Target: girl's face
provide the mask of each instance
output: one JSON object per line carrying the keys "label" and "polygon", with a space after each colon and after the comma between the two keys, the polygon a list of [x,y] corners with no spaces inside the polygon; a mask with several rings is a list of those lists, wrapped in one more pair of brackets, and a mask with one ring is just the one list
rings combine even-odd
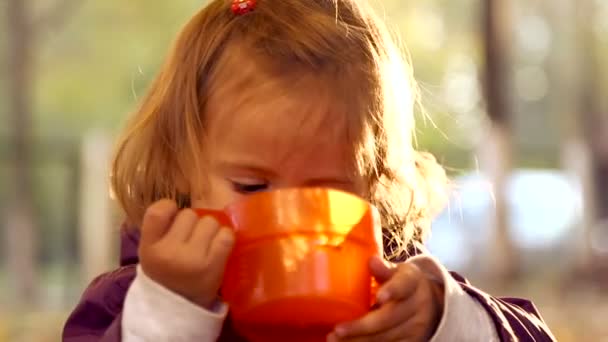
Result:
{"label": "girl's face", "polygon": [[365,197],[365,179],[357,173],[354,158],[354,147],[349,142],[343,117],[332,112],[329,106],[320,105],[324,101],[313,95],[306,99],[301,96],[278,96],[271,92],[257,91],[252,96],[234,102],[234,93],[218,91],[210,96],[206,109],[207,128],[204,154],[206,175],[204,192],[192,194],[191,203],[194,208],[220,209],[242,196],[261,191],[290,187],[322,186],[340,189]]}

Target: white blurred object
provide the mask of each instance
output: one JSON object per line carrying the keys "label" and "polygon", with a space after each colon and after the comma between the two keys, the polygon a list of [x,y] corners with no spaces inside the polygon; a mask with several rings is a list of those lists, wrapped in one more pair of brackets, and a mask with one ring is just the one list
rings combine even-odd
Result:
{"label": "white blurred object", "polygon": [[[571,231],[582,219],[582,190],[577,181],[565,173],[554,170],[532,170],[520,169],[511,173],[507,183],[506,193],[510,225],[510,235],[516,249],[539,251],[557,248],[568,239]],[[432,253],[438,257],[448,268],[459,269],[466,268],[474,258],[482,257],[491,238],[494,200],[492,185],[486,176],[479,174],[470,174],[454,180],[455,187],[448,208],[436,218],[433,224],[433,233],[427,244]]]}
{"label": "white blurred object", "polygon": [[113,239],[116,235],[113,230],[111,216],[111,201],[108,190],[109,186],[108,179],[111,154],[111,139],[107,136],[98,132],[85,136],[81,152],[82,172],[80,215],[80,250],[82,258],[82,267],[83,281],[88,282],[101,273],[113,268],[115,252],[113,248],[115,244]]}

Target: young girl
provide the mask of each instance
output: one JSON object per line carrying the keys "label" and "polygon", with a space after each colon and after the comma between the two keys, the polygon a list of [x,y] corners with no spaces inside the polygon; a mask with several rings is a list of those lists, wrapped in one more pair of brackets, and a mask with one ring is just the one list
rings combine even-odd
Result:
{"label": "young girl", "polygon": [[430,156],[412,149],[413,111],[416,94],[411,72],[383,25],[362,0],[215,0],[195,15],[180,34],[169,57],[119,143],[112,171],[112,187],[128,217],[122,231],[121,267],[94,280],[67,321],[63,341],[242,341],[231,328],[228,307],[217,298],[224,267],[234,242],[233,233],[209,217],[199,219],[188,207],[222,208],[234,200],[254,192],[287,187],[321,186],[342,189],[370,200],[381,212],[385,237],[385,256],[391,263],[371,259],[369,267],[381,284],[378,296],[379,307],[358,320],[339,324],[328,336],[329,341],[549,341],[554,339],[530,301],[494,298],[470,286],[463,278],[449,273],[437,260],[423,253],[423,241],[446,184],[445,174]]}

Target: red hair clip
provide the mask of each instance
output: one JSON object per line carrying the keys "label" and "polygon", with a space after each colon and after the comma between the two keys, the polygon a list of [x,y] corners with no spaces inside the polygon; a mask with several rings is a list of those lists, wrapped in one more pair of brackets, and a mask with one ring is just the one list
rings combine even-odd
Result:
{"label": "red hair clip", "polygon": [[243,15],[253,11],[255,9],[257,2],[256,0],[233,0],[232,3],[231,8],[232,12],[236,15]]}

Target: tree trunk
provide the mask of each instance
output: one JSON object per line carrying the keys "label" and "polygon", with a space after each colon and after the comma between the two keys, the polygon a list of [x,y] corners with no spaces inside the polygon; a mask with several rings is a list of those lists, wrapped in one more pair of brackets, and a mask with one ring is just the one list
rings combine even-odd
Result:
{"label": "tree trunk", "polygon": [[15,300],[20,304],[34,304],[37,298],[36,291],[37,278],[36,273],[36,236],[33,209],[33,200],[31,176],[31,114],[32,92],[31,73],[34,67],[31,50],[33,34],[30,30],[27,5],[30,1],[22,0],[7,0],[6,20],[9,43],[7,49],[9,55],[7,59],[7,73],[9,77],[8,115],[12,134],[10,151],[11,173],[9,184],[9,191],[8,210],[5,216],[7,220],[6,229],[6,247],[10,279],[13,279],[16,292]]}
{"label": "tree trunk", "polygon": [[[582,86],[581,73],[578,68],[583,62],[580,55],[577,35],[578,25],[572,23],[572,13],[575,13],[578,5],[569,0],[556,0],[543,3],[543,9],[549,20],[554,35],[552,51],[548,58],[549,80],[551,87],[551,96],[550,113],[557,118],[560,126],[560,143],[562,168],[570,176],[579,180],[583,193],[583,203],[593,203],[594,199],[590,195],[593,189],[590,168],[590,151],[581,130],[579,96],[578,94]],[[582,232],[569,240],[572,249],[565,258],[573,261],[564,264],[562,270],[567,277],[572,277],[571,271],[577,273],[588,268],[591,261],[589,231],[588,227],[592,227],[594,220],[590,211],[584,210],[582,219],[575,228]]]}
{"label": "tree trunk", "polygon": [[496,202],[495,206],[494,237],[489,247],[490,257],[489,273],[496,281],[508,281],[515,273],[517,264],[509,229],[509,217],[506,194],[506,188],[511,169],[512,159],[512,143],[513,137],[511,119],[511,90],[510,67],[511,9],[508,1],[500,0],[484,0],[483,5],[482,19],[483,23],[485,63],[484,78],[484,86],[487,111],[491,123],[489,141],[485,143],[488,153],[492,155],[487,166],[489,175],[494,185]]}
{"label": "tree trunk", "polygon": [[591,275],[606,286],[608,279],[608,138],[608,106],[602,90],[601,78],[604,72],[599,56],[598,42],[595,36],[593,19],[595,15],[593,2],[588,0],[580,0],[578,9],[577,24],[582,63],[581,64],[580,111],[582,136],[586,138],[586,143],[590,152],[591,200],[586,209],[590,211],[593,220],[592,225],[588,227],[591,250]]}

